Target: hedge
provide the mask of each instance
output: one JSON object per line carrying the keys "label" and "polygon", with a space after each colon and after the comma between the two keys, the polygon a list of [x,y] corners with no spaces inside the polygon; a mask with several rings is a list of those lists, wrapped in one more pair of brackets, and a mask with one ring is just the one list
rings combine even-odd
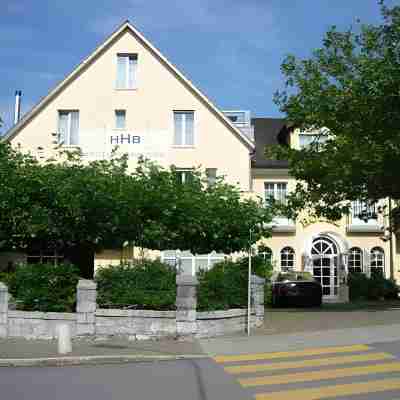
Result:
{"label": "hedge", "polygon": [[350,301],[364,300],[397,299],[398,297],[399,290],[395,282],[384,277],[382,273],[377,272],[373,273],[369,279],[365,274],[358,272],[350,273],[348,279]]}
{"label": "hedge", "polygon": [[29,311],[58,312],[74,312],[76,304],[76,288],[79,278],[79,269],[73,265],[65,263],[57,265],[49,264],[36,264],[32,265],[22,264],[17,265],[15,272],[8,274],[7,283],[9,287],[9,291],[17,305],[17,309]]}
{"label": "hedge", "polygon": [[[208,311],[235,308],[243,308],[247,307],[248,274],[248,258],[244,257],[236,261],[228,260],[215,264],[213,268],[207,271],[200,271],[198,275],[199,280],[198,293],[198,304],[197,309],[200,311]],[[252,259],[252,270],[253,274],[269,279],[272,273],[272,266],[264,260],[262,256],[254,256]],[[266,285],[266,302],[268,294],[268,285]]]}
{"label": "hedge", "polygon": [[96,271],[95,280],[97,283],[97,302],[100,307],[115,308],[129,308],[163,310],[172,310],[176,308],[175,304],[176,300],[176,269],[158,260],[153,260],[143,259],[128,264],[112,265],[100,268]]}

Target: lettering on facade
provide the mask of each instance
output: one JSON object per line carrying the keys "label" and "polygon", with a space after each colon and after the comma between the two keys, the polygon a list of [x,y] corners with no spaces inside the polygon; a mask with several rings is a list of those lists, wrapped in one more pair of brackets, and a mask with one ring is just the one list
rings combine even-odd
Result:
{"label": "lettering on facade", "polygon": [[121,133],[120,135],[111,135],[110,138],[110,144],[113,145],[133,144],[141,144],[141,136]]}

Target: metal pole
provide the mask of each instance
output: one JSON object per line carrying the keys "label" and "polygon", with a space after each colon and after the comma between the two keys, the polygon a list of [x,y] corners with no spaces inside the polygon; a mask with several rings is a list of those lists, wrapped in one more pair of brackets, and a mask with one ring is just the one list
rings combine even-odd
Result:
{"label": "metal pole", "polygon": [[252,232],[250,227],[249,232],[249,249],[248,270],[248,302],[247,329],[247,333],[249,337],[250,335],[250,328],[251,308],[251,278],[252,260],[252,256],[251,252],[252,246],[251,248]]}
{"label": "metal pole", "polygon": [[389,248],[390,260],[390,277],[393,281],[395,279],[394,274],[394,269],[393,250],[393,240],[392,221],[392,201],[390,197],[389,200],[389,228],[390,238],[389,242],[390,250]]}

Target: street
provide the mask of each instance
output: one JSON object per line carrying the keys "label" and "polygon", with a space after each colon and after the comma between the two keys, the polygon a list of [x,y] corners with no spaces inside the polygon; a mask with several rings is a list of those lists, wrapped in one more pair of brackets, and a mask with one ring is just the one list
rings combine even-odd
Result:
{"label": "street", "polygon": [[147,400],[184,400],[188,399],[201,400],[247,399],[266,400],[313,400],[329,398],[368,400],[376,399],[385,400],[400,398],[400,342],[392,342],[321,347],[311,347],[300,350],[260,353],[223,355],[212,358],[185,360],[131,363],[133,364],[65,367],[0,368],[0,384],[1,398],[12,400],[28,399],[39,400],[53,399],[62,400],[80,399]]}
{"label": "street", "polygon": [[0,368],[0,398],[6,400],[76,400],[80,399],[111,400],[207,400],[211,399],[232,400],[250,399],[234,378],[225,373],[212,359],[194,359],[188,360],[148,362],[117,365],[62,367],[56,367]]}

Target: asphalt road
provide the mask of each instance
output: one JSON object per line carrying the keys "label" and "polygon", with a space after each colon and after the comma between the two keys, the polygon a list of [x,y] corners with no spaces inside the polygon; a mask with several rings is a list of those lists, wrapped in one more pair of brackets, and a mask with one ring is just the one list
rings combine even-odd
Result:
{"label": "asphalt road", "polygon": [[173,400],[243,400],[247,399],[266,400],[313,400],[322,399],[387,400],[400,399],[400,341],[394,342],[317,347],[268,353],[232,354],[218,356],[213,359],[209,358],[186,360],[149,362],[115,365],[43,368],[0,368],[0,399],[15,400],[76,400],[80,399],[113,400]]}
{"label": "asphalt road", "polygon": [[240,385],[235,378],[225,373],[223,369],[211,359],[195,359],[189,360],[147,362],[117,365],[61,367],[34,367],[0,368],[0,400],[10,400],[122,400],[242,400],[251,398]]}

